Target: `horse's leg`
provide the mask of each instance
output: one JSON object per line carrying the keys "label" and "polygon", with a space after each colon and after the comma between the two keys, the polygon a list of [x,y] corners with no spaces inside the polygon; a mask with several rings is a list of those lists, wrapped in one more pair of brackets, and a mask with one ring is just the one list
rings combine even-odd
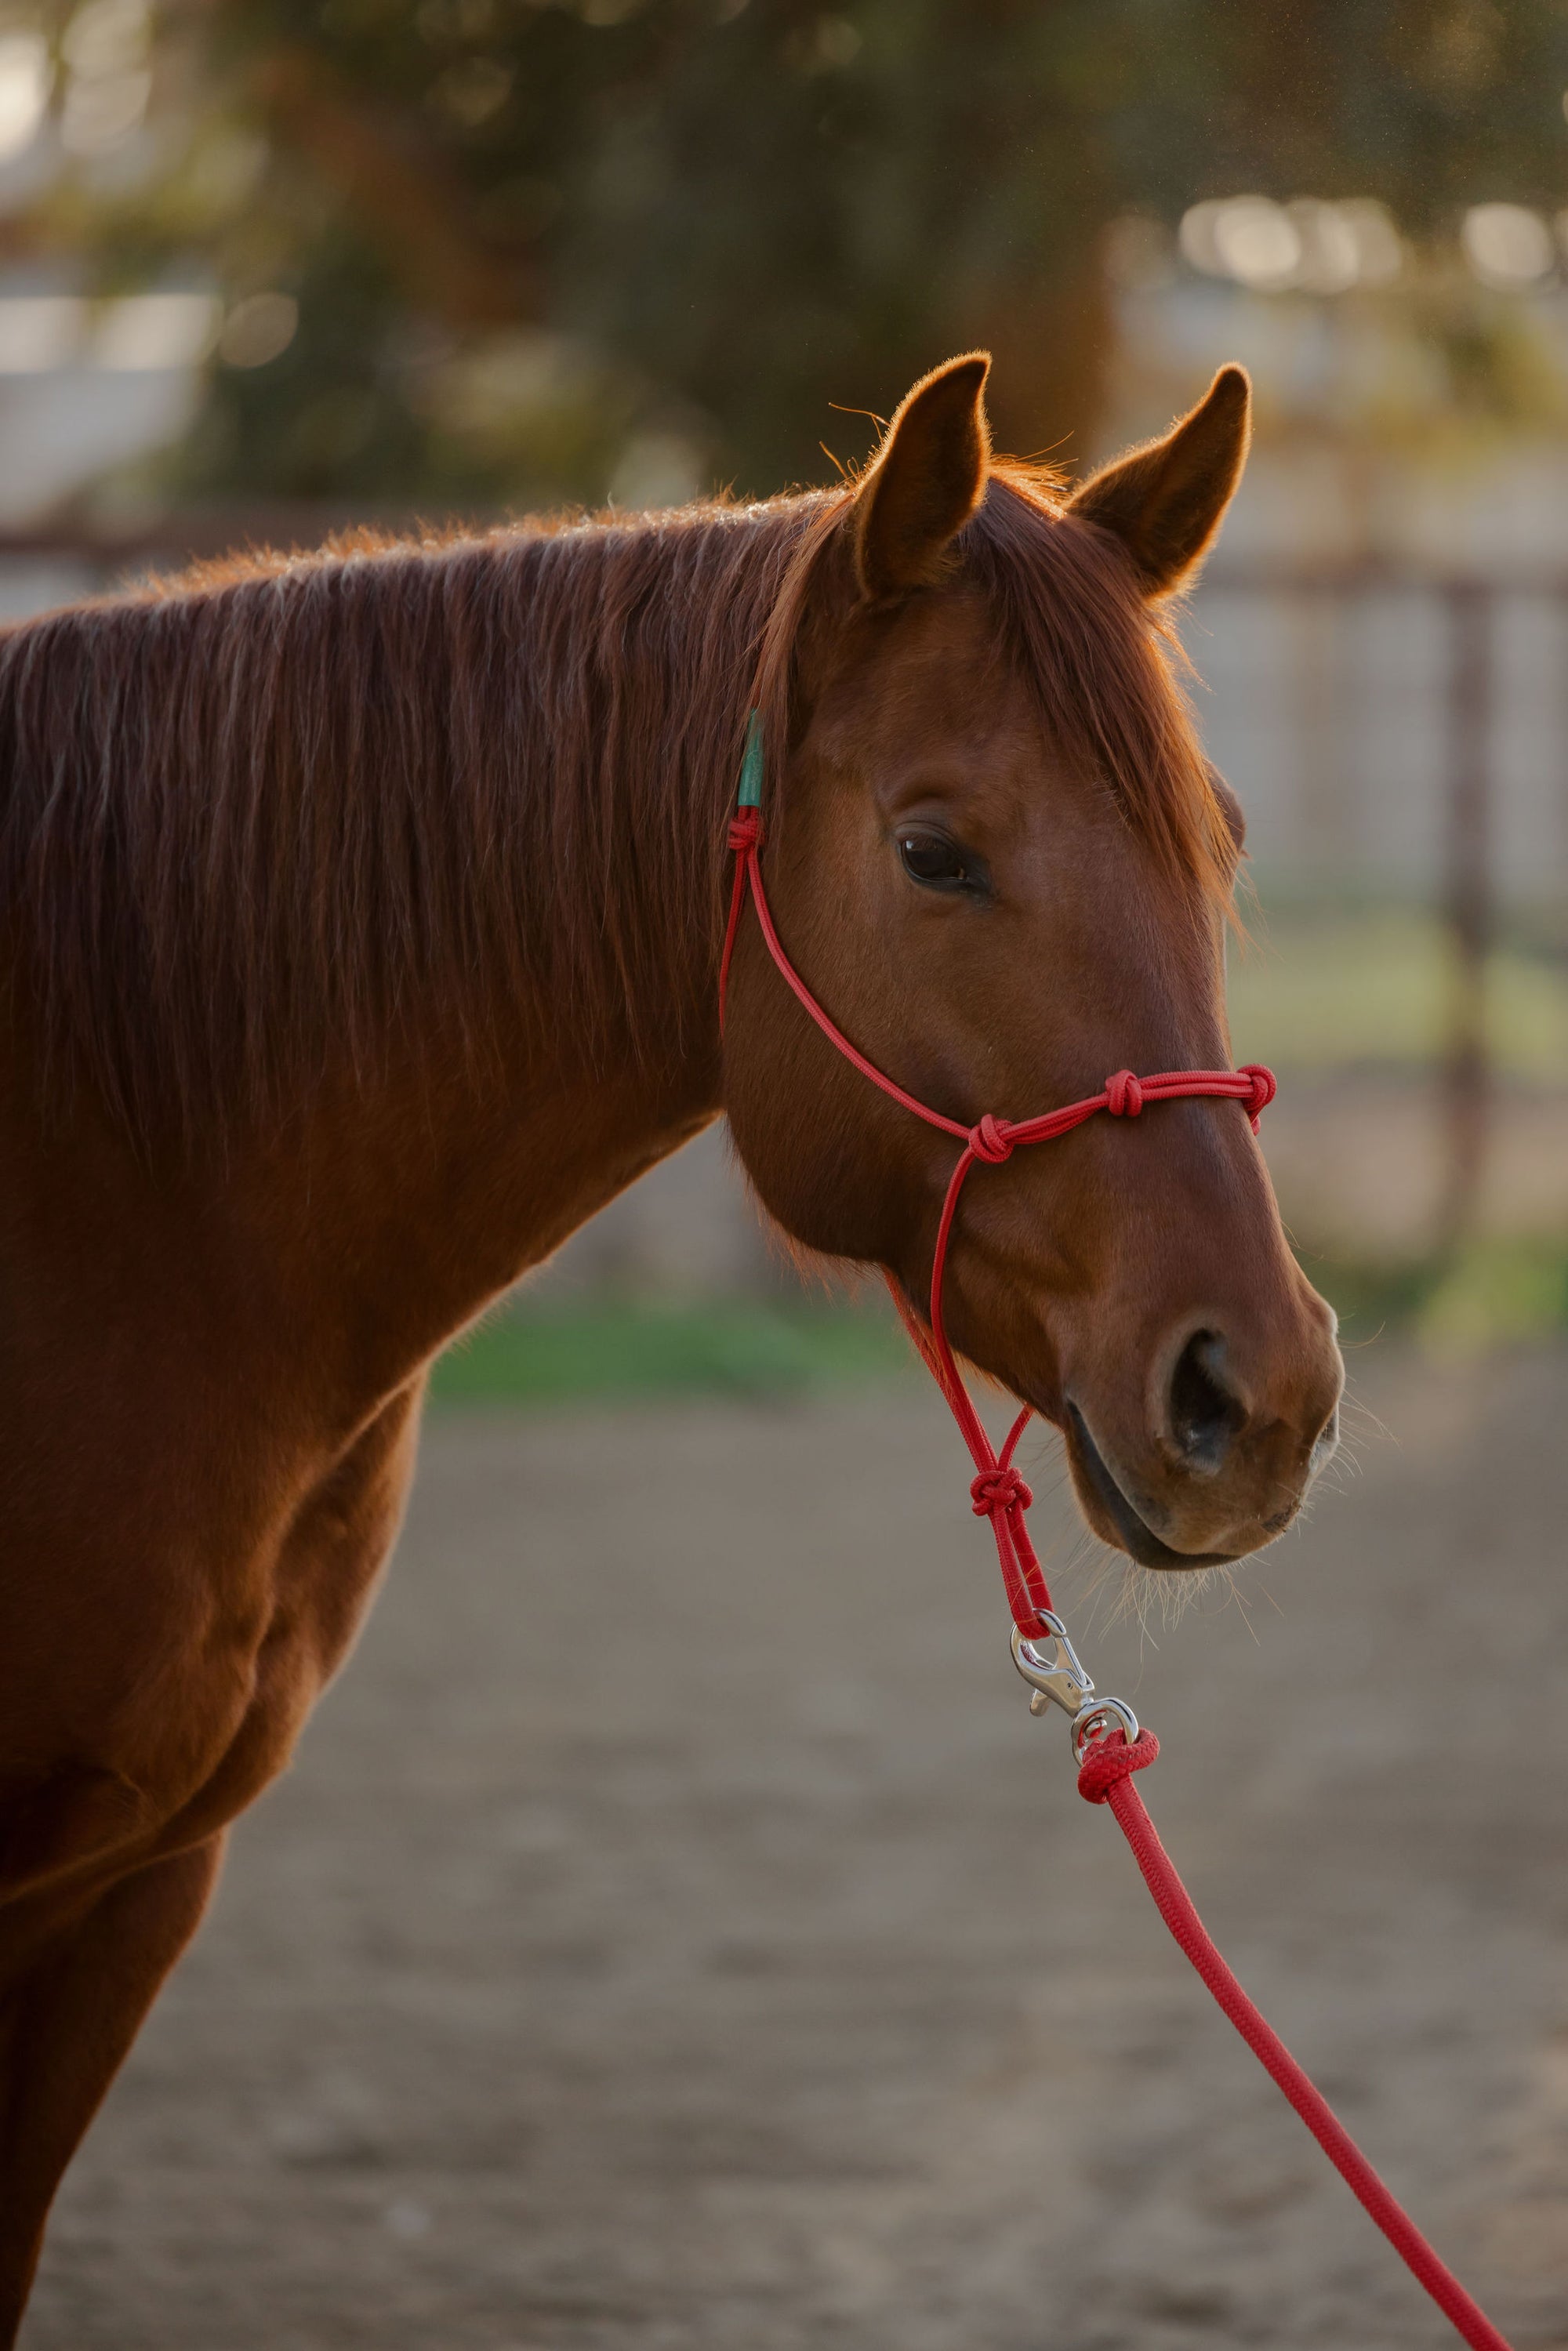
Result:
{"label": "horse's leg", "polygon": [[31,1970],[10,1986],[0,2012],[0,2170],[6,2190],[0,2214],[0,2346],[13,2345],[40,2252],[47,2216],[59,2179],[125,2056],[164,1979],[196,1929],[216,1876],[224,1841],[221,1833],[193,1847],[147,1864],[107,1888],[78,1922],[42,1949]]}
{"label": "horse's leg", "polygon": [[[151,1828],[126,1808],[137,1787],[120,1772],[83,1769],[14,1802],[0,1860],[11,1869],[10,1901],[0,1907],[0,2351],[14,2341],[54,2190],[165,1976],[195,1930],[215,1875],[225,1827],[283,1767],[316,1694],[344,1657],[395,1532],[413,1464],[422,1383],[392,1397],[301,1501],[285,1537],[266,1556],[270,1621],[244,1661],[247,1703],[203,1780]],[[189,1657],[179,1688],[193,1719],[201,1719],[206,1658]],[[225,1691],[240,1677],[230,1660],[220,1658]],[[135,1863],[138,1836],[145,1836],[156,1857]]]}

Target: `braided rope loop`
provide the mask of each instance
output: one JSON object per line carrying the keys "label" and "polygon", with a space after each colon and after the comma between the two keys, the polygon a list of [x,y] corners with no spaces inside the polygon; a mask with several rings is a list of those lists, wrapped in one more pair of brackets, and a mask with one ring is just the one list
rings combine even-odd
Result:
{"label": "braided rope loop", "polygon": [[1017,1468],[1010,1465],[980,1471],[972,1481],[970,1489],[974,1515],[987,1516],[1000,1510],[1030,1508],[1034,1499],[1033,1492]]}
{"label": "braided rope loop", "polygon": [[976,1158],[988,1165],[1002,1165],[1011,1156],[1015,1144],[1007,1122],[986,1113],[968,1134],[967,1144]]}

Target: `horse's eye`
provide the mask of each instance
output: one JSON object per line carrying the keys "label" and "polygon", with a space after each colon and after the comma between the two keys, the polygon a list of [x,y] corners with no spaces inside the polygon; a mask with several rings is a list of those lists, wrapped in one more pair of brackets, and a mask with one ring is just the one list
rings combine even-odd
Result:
{"label": "horse's eye", "polygon": [[952,841],[938,832],[911,828],[897,834],[897,844],[901,861],[910,878],[927,887],[955,891],[976,886],[981,878],[971,860]]}

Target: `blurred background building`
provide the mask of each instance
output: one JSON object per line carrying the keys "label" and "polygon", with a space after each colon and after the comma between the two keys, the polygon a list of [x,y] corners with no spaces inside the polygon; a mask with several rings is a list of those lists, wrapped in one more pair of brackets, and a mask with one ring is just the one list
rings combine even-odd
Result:
{"label": "blurred background building", "polygon": [[[14,618],[137,570],[249,538],[308,542],[344,520],[492,516],[539,506],[672,504],[721,486],[757,494],[857,462],[910,380],[955,349],[990,346],[998,440],[1079,468],[1190,404],[1221,360],[1241,359],[1258,387],[1259,445],[1219,553],[1181,623],[1207,738],[1249,811],[1255,943],[1232,959],[1238,1054],[1272,1060],[1288,1081],[1267,1138],[1294,1233],[1321,1280],[1368,1322],[1415,1310],[1439,1333],[1550,1328],[1568,1307],[1568,18],[1552,0],[1313,0],[1282,10],[1199,0],[83,0],[0,16],[0,609]],[[782,1280],[712,1137],[616,1206],[542,1282],[543,1300],[769,1297]]]}

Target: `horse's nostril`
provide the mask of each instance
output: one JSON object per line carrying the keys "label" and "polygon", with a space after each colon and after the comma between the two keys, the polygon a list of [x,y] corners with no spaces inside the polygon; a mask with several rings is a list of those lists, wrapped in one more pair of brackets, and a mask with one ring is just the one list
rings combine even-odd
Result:
{"label": "horse's nostril", "polygon": [[1199,1330],[1186,1343],[1173,1370],[1169,1394],[1169,1424],[1173,1443],[1189,1467],[1200,1470],[1218,1471],[1248,1418],[1246,1408],[1225,1382],[1225,1343],[1215,1332]]}

